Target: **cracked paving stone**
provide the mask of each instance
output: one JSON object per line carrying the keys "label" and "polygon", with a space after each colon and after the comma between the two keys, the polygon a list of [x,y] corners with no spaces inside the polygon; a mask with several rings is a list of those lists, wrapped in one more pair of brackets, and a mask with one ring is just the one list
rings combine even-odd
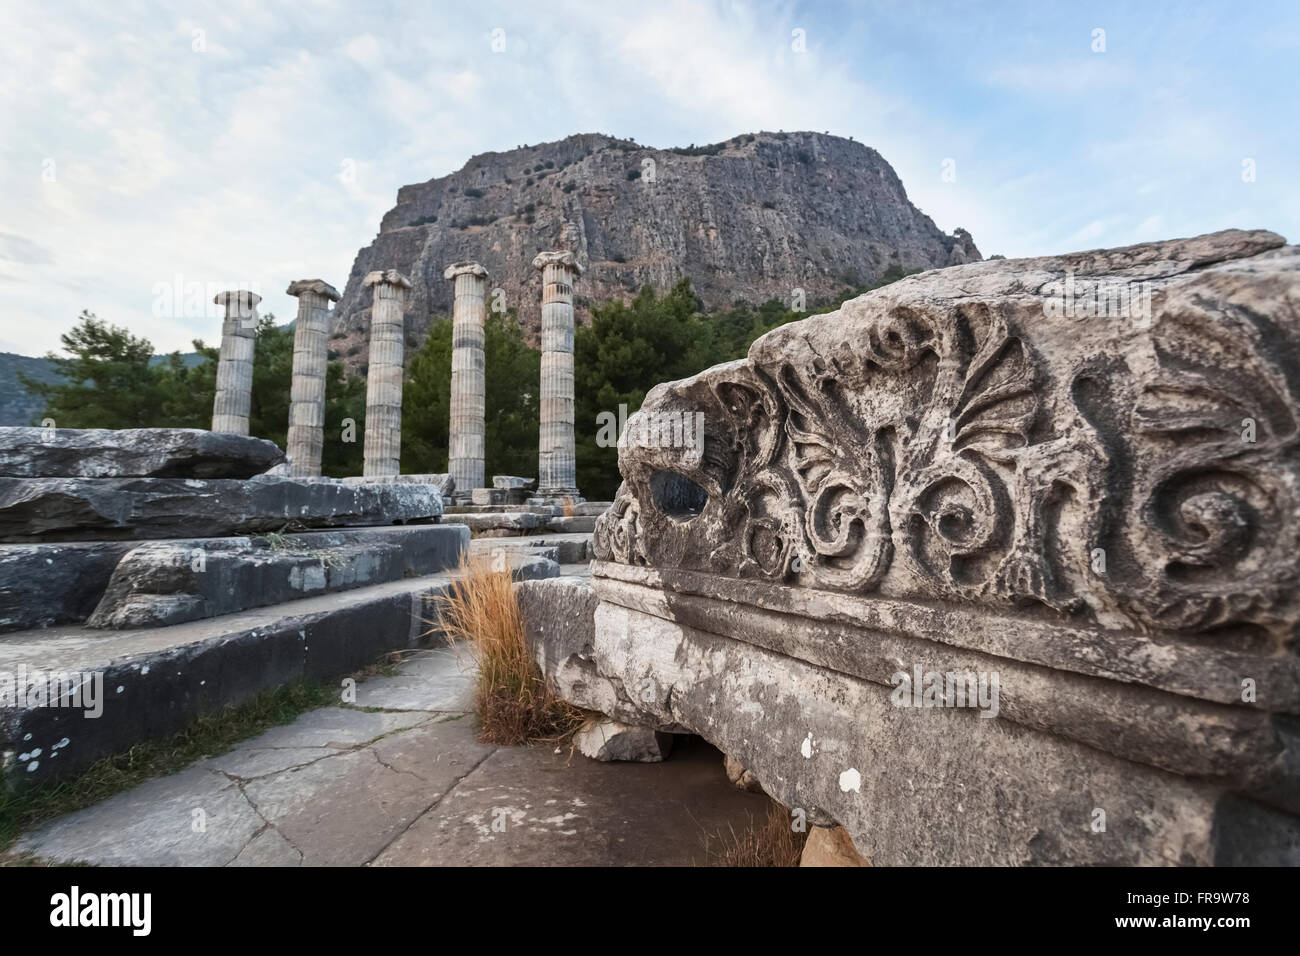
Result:
{"label": "cracked paving stone", "polygon": [[243,791],[265,820],[302,852],[304,865],[359,865],[375,857],[413,821],[437,802],[455,782],[474,768],[494,748],[478,743],[473,720],[429,724],[393,735],[370,746],[247,783]]}
{"label": "cracked paving stone", "polygon": [[302,866],[303,854],[273,828],[268,826],[248,843],[234,860],[228,865],[238,867],[291,867]]}
{"label": "cracked paving stone", "polygon": [[168,865],[219,866],[235,858],[265,824],[235,785],[219,773],[193,768],[177,774],[158,778],[94,806],[58,818],[21,837],[14,847],[16,853],[29,852],[47,861],[63,863],[82,862],[101,866]]}
{"label": "cracked paving stone", "polygon": [[545,865],[692,865],[706,862],[705,840],[732,826],[739,833],[752,819],[763,820],[770,802],[765,795],[741,792],[728,784],[720,752],[702,741],[681,738],[670,760],[658,764],[600,763],[564,748],[558,755],[551,746],[498,748],[374,860],[374,865],[392,866]]}
{"label": "cracked paving stone", "polygon": [[260,777],[305,765],[320,759],[336,756],[345,751],[330,747],[296,748],[275,747],[271,748],[241,747],[226,754],[203,760],[195,764],[196,768],[215,771],[244,780]]}
{"label": "cracked paving stone", "polygon": [[360,707],[373,707],[401,711],[440,711],[467,712],[473,710],[475,679],[472,662],[465,651],[443,648],[414,655],[403,662],[401,675],[392,677],[373,678],[358,685],[356,705]]}
{"label": "cracked paving stone", "polygon": [[347,749],[370,741],[389,733],[411,727],[428,719],[428,714],[416,712],[398,713],[367,712],[339,707],[327,707],[303,714],[291,724],[274,728],[240,745],[240,750],[255,750],[273,748],[324,748]]}

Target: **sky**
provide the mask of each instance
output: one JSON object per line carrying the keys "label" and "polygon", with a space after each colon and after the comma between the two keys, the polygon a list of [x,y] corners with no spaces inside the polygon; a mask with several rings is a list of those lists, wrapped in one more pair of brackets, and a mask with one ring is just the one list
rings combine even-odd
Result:
{"label": "sky", "polygon": [[984,255],[1032,256],[1192,235],[1229,227],[1267,228],[1300,242],[1300,2],[997,2],[719,3],[704,1],[439,3],[241,0],[191,3],[85,0],[6,0],[0,7],[0,350],[35,355],[56,349],[83,309],[149,339],[159,351],[189,350],[195,337],[217,343],[221,322],[210,289],[250,287],[265,297],[261,309],[288,321],[297,305],[283,290],[296,278],[322,278],[342,289],[357,250],[372,241],[400,186],[451,173],[479,153],[599,131],[660,148],[714,142],[757,130],[815,130],[850,136],[877,149],[898,172],[912,201],[945,230],[968,228]]}

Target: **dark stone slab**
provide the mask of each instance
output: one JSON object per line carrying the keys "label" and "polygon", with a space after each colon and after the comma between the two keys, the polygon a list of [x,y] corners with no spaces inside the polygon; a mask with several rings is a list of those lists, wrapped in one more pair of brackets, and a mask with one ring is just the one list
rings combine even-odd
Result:
{"label": "dark stone slab", "polygon": [[136,545],[128,541],[103,541],[50,544],[22,544],[0,545],[0,633],[83,621],[94,611],[121,557]]}
{"label": "dark stone slab", "polygon": [[0,479],[0,542],[211,537],[258,532],[353,526],[370,526],[434,521],[442,514],[442,498],[436,486],[425,484],[364,485],[325,480],[301,481],[284,478],[258,477],[250,480],[153,478],[89,479],[70,478]]}
{"label": "dark stone slab", "polygon": [[129,551],[118,564],[102,598],[86,625],[95,628],[155,627],[222,615],[317,595],[439,572],[455,566],[469,542],[469,530],[463,526],[430,525],[405,527],[357,529],[253,537],[151,542]]}
{"label": "dark stone slab", "polygon": [[128,429],[46,429],[35,427],[4,427],[0,429],[0,476],[29,478],[48,477],[107,478],[142,477],[177,478],[250,478],[284,461],[284,454],[274,443],[264,439],[192,429],[154,428]]}

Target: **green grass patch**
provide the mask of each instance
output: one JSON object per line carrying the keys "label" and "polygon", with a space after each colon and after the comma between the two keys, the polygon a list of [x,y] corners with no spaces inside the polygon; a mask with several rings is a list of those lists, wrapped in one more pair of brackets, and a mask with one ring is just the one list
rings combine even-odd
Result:
{"label": "green grass patch", "polygon": [[21,833],[53,817],[90,806],[152,778],[178,772],[198,760],[227,753],[236,744],[270,728],[287,724],[308,711],[341,703],[338,684],[299,682],[265,692],[250,700],[198,718],[190,727],[163,740],[140,743],[128,751],[100,760],[75,779],[43,787],[0,791],[0,854],[5,853]]}

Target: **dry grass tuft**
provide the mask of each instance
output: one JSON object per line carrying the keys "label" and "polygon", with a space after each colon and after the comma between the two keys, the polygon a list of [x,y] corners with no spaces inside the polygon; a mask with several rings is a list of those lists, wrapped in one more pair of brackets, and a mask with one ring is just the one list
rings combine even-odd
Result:
{"label": "dry grass tuft", "polygon": [[518,745],[533,741],[557,741],[573,733],[585,718],[584,713],[555,696],[547,686],[527,646],[522,615],[509,570],[493,570],[489,558],[477,555],[464,555],[457,569],[457,579],[446,595],[438,599],[441,627],[453,646],[465,645],[478,668],[476,709],[481,722],[480,737],[484,742],[501,745]]}
{"label": "dry grass tuft", "polygon": [[751,818],[748,826],[738,833],[730,826],[710,839],[706,837],[705,846],[707,865],[721,867],[797,867],[808,834],[792,831],[790,810],[773,800],[763,821],[757,822]]}

